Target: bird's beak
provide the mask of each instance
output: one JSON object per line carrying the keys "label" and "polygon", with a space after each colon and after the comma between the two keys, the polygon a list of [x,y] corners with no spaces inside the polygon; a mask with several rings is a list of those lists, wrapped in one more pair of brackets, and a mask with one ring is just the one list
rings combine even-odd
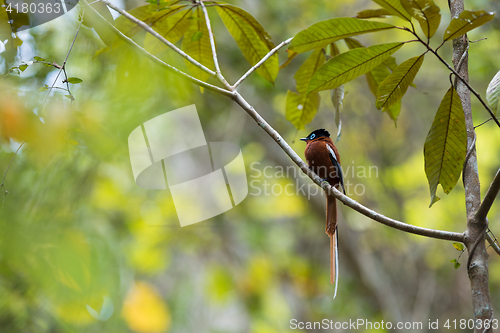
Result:
{"label": "bird's beak", "polygon": [[300,138],[301,141],[306,141],[307,143],[308,139],[309,138]]}

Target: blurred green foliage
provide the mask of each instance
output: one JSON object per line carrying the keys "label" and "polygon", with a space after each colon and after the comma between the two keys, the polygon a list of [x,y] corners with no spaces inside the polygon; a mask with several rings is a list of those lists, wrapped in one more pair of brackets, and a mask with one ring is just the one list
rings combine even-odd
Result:
{"label": "blurred green foliage", "polygon": [[[33,62],[22,73],[2,76],[0,83],[0,177],[4,173],[20,143],[26,141],[9,168],[0,197],[0,327],[3,332],[288,332],[291,318],[306,321],[364,319],[372,321],[420,321],[471,318],[470,289],[465,265],[456,270],[450,262],[458,253],[450,243],[406,234],[380,225],[345,207],[340,207],[340,289],[334,302],[328,272],[328,238],[324,233],[324,199],[315,185],[303,176],[276,145],[240,108],[229,100],[184,81],[162,69],[124,45],[96,56],[106,46],[93,29],[82,26],[67,63],[67,75],[83,81],[70,87],[75,99],[73,103],[62,89],[39,91],[40,87],[53,85],[58,69]],[[442,97],[449,87],[448,74],[442,64],[429,56],[402,102],[398,125],[375,108],[375,101],[363,76],[345,85],[342,140],[337,143],[353,198],[388,216],[424,227],[457,231],[465,230],[464,192],[460,184],[430,209],[422,147]],[[192,103],[197,106],[207,140],[236,142],[242,149],[248,173],[249,195],[239,206],[207,221],[180,229],[169,191],[139,189],[134,182],[128,157],[127,137],[134,128],[157,115]],[[320,126],[336,132],[329,92],[324,91],[316,118],[299,133],[285,117],[287,90],[294,89],[294,74],[309,54],[300,55],[279,73],[274,86],[254,73],[238,90],[301,155],[305,145],[297,139]],[[316,22],[333,17],[353,16],[362,9],[376,8],[375,4],[365,0],[331,1],[230,1],[255,16],[276,44]],[[1,52],[0,68],[3,73],[38,56],[60,65],[64,60],[79,24],[76,10],[53,21],[17,34],[24,41],[16,58]],[[497,17],[493,22],[469,33],[469,39],[489,38],[471,45],[469,67],[473,86],[484,95],[488,83],[499,69],[500,31]],[[219,18],[209,9],[222,69],[229,82],[235,82],[250,66]],[[478,165],[483,194],[500,162],[500,130],[491,122],[477,128]],[[495,309],[500,306],[500,261],[490,249],[490,291]],[[379,35],[360,36],[364,45],[405,40],[403,31],[388,31]],[[422,50],[420,45],[407,45],[396,54],[398,64]],[[500,10],[497,2],[478,0],[466,2],[470,9]],[[160,58],[186,71],[184,59],[167,50]],[[488,118],[485,110],[473,98],[473,112],[476,125]],[[493,233],[500,234],[495,222],[500,218],[499,205],[494,205],[489,216]],[[450,20],[445,0],[435,2],[443,9],[442,30]],[[297,190],[302,186],[319,194],[309,197]],[[376,167],[370,177],[359,173],[362,168]],[[97,320],[88,307],[103,317],[113,311],[108,320]],[[451,46],[443,47],[442,56],[451,59]],[[126,2],[127,10],[144,3]],[[286,60],[286,52],[280,52],[280,64]],[[59,77],[55,87],[67,87]],[[276,192],[288,185],[289,192]],[[387,21],[397,24],[397,17]]]}

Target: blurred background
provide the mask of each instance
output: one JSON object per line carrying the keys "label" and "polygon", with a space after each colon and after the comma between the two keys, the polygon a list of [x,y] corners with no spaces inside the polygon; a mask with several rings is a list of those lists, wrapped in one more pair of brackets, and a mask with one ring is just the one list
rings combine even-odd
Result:
{"label": "blurred background", "polygon": [[[350,320],[423,322],[425,332],[429,321],[473,318],[465,253],[459,260],[462,266],[455,270],[452,261],[461,255],[450,242],[415,236],[385,227],[339,204],[340,279],[337,298],[332,301],[333,289],[329,281],[329,239],[325,233],[325,198],[308,178],[304,178],[290,160],[238,105],[226,98],[179,79],[124,45],[108,52],[99,52],[106,46],[93,29],[82,25],[67,63],[68,76],[84,80],[71,86],[74,102],[63,89],[44,90],[44,85],[66,88],[56,68],[34,63],[18,74],[8,74],[8,69],[38,57],[62,65],[79,26],[77,9],[55,20],[19,33],[22,44],[17,55],[0,52],[0,177],[5,173],[16,150],[25,142],[10,165],[0,197],[0,332],[291,332],[290,321]],[[430,195],[424,170],[423,145],[440,102],[449,87],[448,71],[429,54],[403,101],[398,124],[376,109],[364,75],[345,85],[342,138],[337,144],[351,189],[348,194],[363,204],[387,216],[418,226],[461,232],[465,230],[464,193],[461,178],[449,196],[438,190],[441,200],[429,209]],[[155,116],[195,103],[208,142],[229,141],[242,147],[250,187],[248,197],[232,211],[181,229],[169,190],[143,190],[134,183],[127,143],[129,132]],[[314,121],[299,132],[285,118],[286,90],[296,90],[293,75],[309,54],[301,54],[280,72],[274,86],[254,73],[238,90],[291,145],[302,158],[305,144],[297,139],[320,127],[337,133],[329,92],[321,92],[321,106]],[[341,16],[354,16],[360,10],[379,7],[367,0],[323,1],[292,0],[284,1],[227,1],[250,12],[263,26],[276,44],[318,21]],[[484,96],[487,85],[500,68],[500,19],[469,33],[470,40],[489,38],[471,45],[469,66],[472,85]],[[250,67],[213,8],[209,8],[222,70],[229,82],[234,82]],[[483,195],[500,164],[500,130],[491,122],[477,128],[478,163]],[[489,248],[490,287],[494,311],[500,311],[500,258]],[[412,38],[400,30],[361,36],[358,40],[368,45]],[[467,0],[466,8],[500,12],[500,5],[497,1]],[[437,46],[450,19],[446,0],[436,0],[444,18],[432,45]],[[409,44],[395,54],[398,64],[424,50],[421,46]],[[500,205],[494,204],[489,215],[491,231],[500,236]],[[183,59],[168,50],[158,56],[185,71]],[[479,124],[488,118],[487,113],[473,97],[474,123]],[[114,2],[127,10],[146,4],[140,1]],[[451,63],[451,44],[442,47],[441,55]],[[286,51],[281,50],[280,63],[286,61]],[[402,24],[398,19],[388,17],[387,22]],[[342,41],[338,43],[342,51],[348,50]]]}

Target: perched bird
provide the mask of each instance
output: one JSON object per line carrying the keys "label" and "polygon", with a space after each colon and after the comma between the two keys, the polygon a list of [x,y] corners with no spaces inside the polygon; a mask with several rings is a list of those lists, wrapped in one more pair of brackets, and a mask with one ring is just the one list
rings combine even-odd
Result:
{"label": "perched bird", "polygon": [[[337,187],[342,186],[345,195],[344,182],[338,151],[330,137],[330,133],[324,129],[317,129],[304,138],[299,139],[307,143],[305,150],[305,156],[307,163],[313,172],[333,186]],[[336,201],[335,197],[327,193],[326,224],[326,232],[330,239],[330,277],[331,283],[335,285],[335,290],[333,298],[335,298],[337,292],[338,276],[338,244],[337,221]]]}

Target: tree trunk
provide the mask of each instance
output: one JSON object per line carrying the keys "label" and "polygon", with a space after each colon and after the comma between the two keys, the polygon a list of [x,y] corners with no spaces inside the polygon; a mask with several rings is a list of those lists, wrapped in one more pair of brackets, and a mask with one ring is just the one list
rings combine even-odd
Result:
{"label": "tree trunk", "polygon": [[[486,219],[477,219],[476,214],[481,202],[480,187],[477,164],[477,159],[475,145],[475,133],[472,116],[470,92],[461,80],[457,80],[456,90],[461,99],[465,115],[468,148],[472,149],[466,162],[463,176],[465,192],[465,199],[467,215],[467,229],[465,242],[471,257],[468,262],[471,266],[467,267],[471,284],[472,302],[474,313],[474,319],[481,321],[482,326],[476,326],[475,332],[492,332],[491,328],[488,330],[484,330],[484,325],[485,321],[490,321],[493,317],[493,311],[491,305],[489,288],[488,257],[485,244],[484,236],[487,225]],[[468,53],[463,56],[465,51],[467,53],[468,41],[466,34],[458,38],[453,41],[453,65],[462,78],[469,81],[468,70]],[[452,18],[456,18],[464,9],[464,0],[450,0],[450,9]]]}

